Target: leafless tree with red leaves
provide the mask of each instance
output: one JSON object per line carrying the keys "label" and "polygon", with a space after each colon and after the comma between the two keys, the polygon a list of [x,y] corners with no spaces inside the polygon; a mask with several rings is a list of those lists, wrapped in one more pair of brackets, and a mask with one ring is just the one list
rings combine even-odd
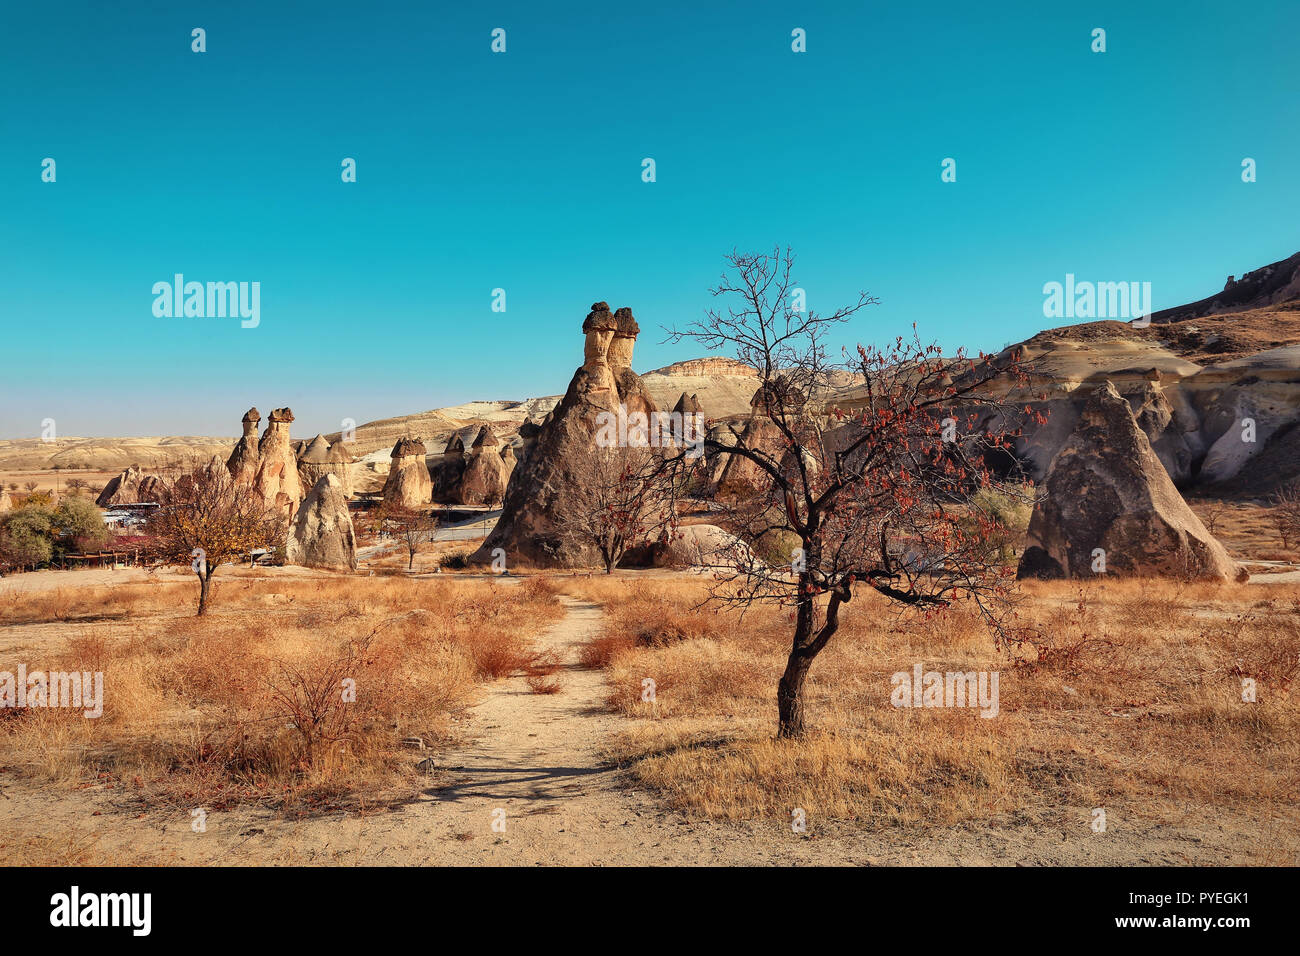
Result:
{"label": "leafless tree with red leaves", "polygon": [[[826,315],[795,307],[792,253],[728,255],[730,269],[712,295],[729,300],[726,309],[710,309],[703,320],[669,332],[669,341],[692,340],[713,351],[728,350],[758,371],[766,441],[707,440],[706,451],[744,460],[747,472],[758,477],[752,492],[724,500],[723,522],[746,543],[759,544],[783,536],[792,544],[788,564],[771,564],[738,550],[716,563],[712,601],[745,609],[762,602],[793,609],[794,629],[787,664],[778,686],[778,737],[798,738],[807,731],[803,686],[813,661],[837,632],[841,607],[852,599],[855,587],[870,587],[907,610],[927,614],[962,600],[977,610],[1000,641],[1010,636],[1015,568],[1005,566],[989,542],[1005,530],[973,497],[980,489],[1001,484],[995,473],[1013,461],[1011,444],[1030,407],[1012,397],[1028,385],[1014,353],[944,356],[938,347],[899,337],[888,347],[860,346],[837,363],[827,361],[826,338],[876,299],[862,292],[853,304]],[[1000,490],[1013,497],[1033,493],[1017,479]]]}

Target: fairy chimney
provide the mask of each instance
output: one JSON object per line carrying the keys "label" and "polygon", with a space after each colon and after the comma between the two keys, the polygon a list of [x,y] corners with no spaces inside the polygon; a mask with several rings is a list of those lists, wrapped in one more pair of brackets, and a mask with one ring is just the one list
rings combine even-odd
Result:
{"label": "fairy chimney", "polygon": [[391,466],[383,491],[383,502],[409,508],[414,508],[430,503],[432,496],[432,483],[426,461],[427,448],[419,438],[404,437],[396,443],[391,453]]}
{"label": "fairy chimney", "polygon": [[495,505],[503,499],[506,492],[510,471],[500,453],[500,440],[488,426],[484,425],[473,443],[463,477],[459,485],[458,501],[462,505]]}
{"label": "fairy chimney", "polygon": [[352,467],[355,459],[348,450],[344,441],[341,438],[329,446],[328,459],[331,473],[339,477],[345,497],[353,496]]}
{"label": "fairy chimney", "polygon": [[268,505],[282,511],[291,519],[304,496],[296,459],[290,438],[290,424],[295,420],[290,408],[273,409],[269,416],[267,428],[258,445],[259,463],[255,480],[255,486]]}
{"label": "fairy chimney", "polygon": [[260,462],[258,438],[258,428],[262,418],[256,407],[252,407],[242,417],[242,435],[227,461],[227,467],[235,481],[249,483],[255,480]]}
{"label": "fairy chimney", "polygon": [[629,308],[612,315],[606,302],[596,302],[582,325],[585,340],[583,365],[576,371],[562,400],[547,414],[532,445],[509,476],[502,515],[473,560],[487,563],[497,547],[505,551],[509,560],[544,567],[590,566],[600,559],[594,547],[572,528],[572,523],[565,518],[591,499],[592,492],[582,466],[595,448],[598,429],[624,405],[627,414],[656,412],[657,408],[647,389],[629,365],[638,328]]}

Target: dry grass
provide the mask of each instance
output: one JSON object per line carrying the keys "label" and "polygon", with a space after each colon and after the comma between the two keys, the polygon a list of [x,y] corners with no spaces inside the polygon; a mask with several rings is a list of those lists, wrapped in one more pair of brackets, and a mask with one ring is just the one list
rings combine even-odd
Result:
{"label": "dry grass", "polygon": [[[414,771],[400,741],[416,737],[434,746],[452,739],[454,720],[475,700],[479,683],[527,670],[537,659],[530,640],[540,623],[561,614],[561,605],[544,586],[505,586],[486,581],[421,581],[335,576],[304,580],[229,578],[208,617],[192,617],[193,587],[153,583],[67,594],[63,590],[25,595],[6,609],[9,621],[79,621],[52,653],[42,653],[29,666],[104,673],[104,715],[92,720],[66,709],[5,710],[0,725],[7,767],[54,786],[79,786],[90,780],[125,793],[134,804],[221,809],[247,800],[302,809],[376,799],[399,788]],[[8,635],[21,643],[23,628],[13,628]]]}
{"label": "dry grass", "polygon": [[[1036,824],[1076,822],[1091,807],[1109,807],[1121,818],[1175,819],[1197,808],[1233,810],[1265,821],[1286,821],[1281,831],[1296,839],[1295,793],[1300,792],[1300,700],[1292,690],[1300,660],[1300,587],[1111,580],[1099,585],[1028,584],[1020,617],[1042,636],[1011,651],[999,651],[979,622],[959,608],[927,622],[898,617],[882,598],[866,593],[849,604],[841,631],[813,665],[808,685],[810,737],[796,744],[775,739],[775,691],[792,629],[788,615],[778,609],[752,610],[745,619],[692,611],[702,587],[692,580],[640,588],[629,598],[626,578],[620,583],[574,580],[571,593],[608,601],[609,624],[587,650],[586,663],[608,669],[610,709],[632,719],[609,753],[685,813],[716,818],[789,817],[792,809],[879,826],[1001,820]],[[985,720],[973,709],[909,709],[890,705],[890,675],[920,661],[926,670],[1000,672],[1000,714]],[[1258,681],[1258,703],[1242,701],[1242,677]],[[643,700],[644,679],[654,680],[655,700]]]}

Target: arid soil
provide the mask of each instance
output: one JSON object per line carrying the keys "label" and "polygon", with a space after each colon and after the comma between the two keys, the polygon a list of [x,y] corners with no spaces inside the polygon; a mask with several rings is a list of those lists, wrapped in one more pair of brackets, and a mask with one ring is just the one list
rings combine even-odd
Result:
{"label": "arid soil", "polygon": [[[679,865],[746,864],[894,865],[1211,864],[1235,862],[1250,854],[1259,839],[1260,823],[1235,813],[1206,813],[1203,808],[1172,825],[1145,826],[1112,817],[1106,834],[1091,833],[1084,813],[1069,831],[1018,826],[1011,820],[937,828],[874,828],[810,818],[804,834],[776,821],[725,823],[691,819],[671,811],[602,756],[613,734],[633,723],[602,706],[608,691],[603,671],[578,668],[578,651],[603,625],[601,606],[564,596],[565,616],[536,639],[562,661],[557,694],[532,693],[521,676],[493,682],[465,727],[465,742],[453,751],[432,754],[436,766],[417,798],[392,810],[338,812],[293,820],[255,807],[208,815],[205,833],[194,832],[184,813],[124,814],[114,792],[91,784],[65,791],[35,786],[0,771],[0,862],[81,863],[440,865]],[[85,578],[137,573],[85,571]],[[427,754],[412,750],[412,763]]]}

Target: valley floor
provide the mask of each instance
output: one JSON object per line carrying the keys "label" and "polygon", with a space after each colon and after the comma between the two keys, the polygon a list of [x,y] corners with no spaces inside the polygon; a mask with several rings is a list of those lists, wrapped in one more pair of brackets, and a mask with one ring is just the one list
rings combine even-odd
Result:
{"label": "valley floor", "polygon": [[601,756],[611,734],[627,720],[605,708],[605,672],[578,667],[578,649],[602,627],[601,607],[564,596],[565,616],[537,639],[564,663],[562,690],[552,695],[532,693],[521,676],[496,681],[473,711],[465,746],[439,755],[427,789],[402,807],[370,813],[344,812],[293,820],[259,809],[244,808],[208,816],[206,832],[194,833],[185,813],[124,816],[110,792],[93,786],[61,793],[0,775],[0,862],[25,864],[414,865],[895,865],[1226,864],[1257,856],[1260,823],[1229,813],[1190,812],[1178,825],[1130,826],[1117,819],[1100,835],[1081,825],[1072,832],[1008,824],[869,830],[853,824],[810,820],[804,834],[775,821],[736,824],[693,820],[668,809]]}

